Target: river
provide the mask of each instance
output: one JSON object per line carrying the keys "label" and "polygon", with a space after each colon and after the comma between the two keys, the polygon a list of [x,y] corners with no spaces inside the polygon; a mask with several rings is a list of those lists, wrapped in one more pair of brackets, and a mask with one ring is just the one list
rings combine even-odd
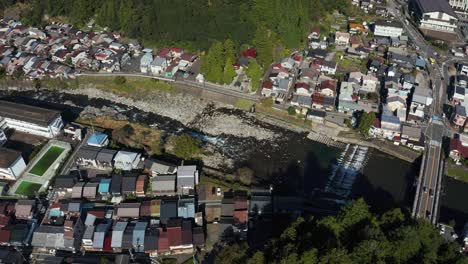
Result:
{"label": "river", "polygon": [[[370,204],[374,211],[382,211],[397,206],[410,209],[414,198],[414,182],[420,166],[419,161],[412,164],[388,155],[374,149],[349,144],[343,148],[330,147],[307,139],[306,134],[291,131],[258,121],[253,121],[250,117],[249,122],[273,132],[276,136],[274,141],[261,140],[251,137],[238,137],[226,134],[209,135],[173,119],[156,114],[142,111],[135,108],[101,99],[90,99],[86,96],[65,94],[51,91],[31,92],[17,92],[9,93],[0,91],[0,97],[13,101],[38,105],[61,110],[65,119],[72,120],[78,116],[84,107],[91,106],[98,108],[111,107],[130,120],[155,127],[169,133],[190,133],[201,139],[204,143],[221,152],[223,156],[234,161],[234,168],[247,167],[253,170],[257,181],[266,185],[272,183],[276,193],[284,195],[301,195],[308,198],[311,205],[326,208],[336,208],[354,198],[363,197]],[[444,181],[444,194],[442,198],[440,219],[444,221],[455,220],[458,228],[463,225],[468,213],[468,205],[464,202],[468,191],[468,184],[455,181],[446,177]],[[249,118],[240,110],[222,108],[208,111],[238,116],[241,120]]]}

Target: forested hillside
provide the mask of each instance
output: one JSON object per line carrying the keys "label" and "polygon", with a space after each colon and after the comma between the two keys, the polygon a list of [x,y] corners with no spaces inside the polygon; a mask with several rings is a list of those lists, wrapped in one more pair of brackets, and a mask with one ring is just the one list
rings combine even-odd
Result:
{"label": "forested hillside", "polygon": [[283,231],[279,237],[274,239],[262,250],[254,252],[244,244],[232,244],[221,249],[218,253],[215,262],[219,264],[253,264],[276,263],[299,264],[363,264],[406,263],[410,264],[419,263],[466,264],[468,260],[459,253],[459,245],[455,243],[446,243],[430,223],[424,220],[415,221],[404,216],[400,209],[395,209],[378,216],[372,214],[363,200],[359,199],[345,207],[338,216],[332,216],[317,220],[300,218]]}
{"label": "forested hillside", "polygon": [[[259,32],[278,39],[284,47],[291,48],[300,45],[312,23],[332,10],[338,10],[346,14],[353,11],[349,0],[292,0],[288,1],[276,0],[132,0],[75,0],[71,1],[55,0],[27,0],[18,2],[25,2],[31,7],[22,14],[24,22],[33,25],[39,25],[44,22],[44,18],[57,17],[67,17],[71,23],[83,27],[93,16],[99,25],[107,26],[112,30],[118,30],[124,32],[130,37],[157,44],[175,44],[197,50],[208,49],[214,40],[223,41],[227,39],[232,39],[238,48],[243,44],[253,44],[255,36]],[[0,0],[0,8],[16,1]]]}

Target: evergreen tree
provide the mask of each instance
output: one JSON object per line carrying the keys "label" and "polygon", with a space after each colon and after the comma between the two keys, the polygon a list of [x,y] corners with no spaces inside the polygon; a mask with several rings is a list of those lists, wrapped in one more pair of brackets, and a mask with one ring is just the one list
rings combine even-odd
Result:
{"label": "evergreen tree", "polygon": [[257,90],[259,87],[260,81],[262,77],[262,70],[260,66],[255,59],[251,59],[253,60],[250,60],[248,67],[246,71],[247,76],[251,79],[251,85],[252,91],[257,91]]}
{"label": "evergreen tree", "polygon": [[227,57],[226,62],[224,66],[223,81],[226,84],[230,84],[236,75],[236,73],[234,69],[232,59],[229,57]]}

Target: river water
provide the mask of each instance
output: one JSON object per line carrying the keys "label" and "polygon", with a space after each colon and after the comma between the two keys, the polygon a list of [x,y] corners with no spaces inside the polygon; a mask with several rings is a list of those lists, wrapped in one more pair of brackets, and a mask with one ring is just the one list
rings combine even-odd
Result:
{"label": "river water", "polygon": [[[260,122],[256,124],[275,132],[278,136],[274,142],[252,138],[243,138],[227,135],[209,135],[190,128],[175,120],[102,99],[90,99],[86,96],[63,94],[49,91],[33,92],[17,92],[9,93],[0,91],[0,97],[9,100],[62,110],[65,119],[72,120],[78,116],[83,107],[90,106],[100,108],[104,106],[116,109],[130,120],[155,127],[171,134],[186,132],[190,133],[234,161],[236,168],[248,167],[253,170],[258,183],[266,185],[273,184],[275,193],[283,195],[298,195],[308,198],[309,205],[324,211],[335,209],[353,198],[363,197],[375,211],[382,211],[396,206],[411,209],[415,189],[414,184],[415,178],[419,172],[420,162],[410,163],[393,157],[376,150],[349,144],[343,148],[330,147],[307,139],[306,134],[294,132]],[[440,220],[447,222],[455,219],[458,228],[464,224],[468,214],[468,205],[465,201],[468,194],[468,184],[458,182],[446,177],[444,181],[444,193],[442,197]],[[241,111],[229,109],[219,109],[219,111],[244,118]]]}

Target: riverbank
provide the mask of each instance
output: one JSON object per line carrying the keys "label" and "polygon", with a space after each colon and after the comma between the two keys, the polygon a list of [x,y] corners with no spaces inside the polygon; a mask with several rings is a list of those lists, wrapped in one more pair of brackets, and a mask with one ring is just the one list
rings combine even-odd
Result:
{"label": "riverbank", "polygon": [[[177,92],[173,90],[160,88],[161,83],[145,79],[144,92],[140,89],[132,93],[127,90],[139,81],[131,79],[129,83],[124,84],[124,93],[116,93],[120,86],[107,79],[107,82],[112,83],[112,89],[104,88],[103,83],[81,82],[76,86],[67,85],[67,89],[60,89],[49,87],[42,88],[74,95],[84,95],[90,98],[103,99],[134,107],[141,110],[158,114],[181,122],[190,127],[212,135],[224,134],[242,137],[253,137],[259,140],[273,140],[278,136],[271,132],[254,124],[259,121],[300,133],[306,133],[313,132],[317,133],[322,137],[330,138],[330,142],[341,142],[347,144],[355,144],[375,148],[406,161],[412,162],[419,157],[420,153],[381,141],[367,141],[356,137],[351,133],[346,133],[349,129],[332,124],[321,124],[313,123],[309,120],[288,116],[285,111],[277,110],[258,105],[256,114],[244,113],[244,118],[238,118],[235,105],[240,99],[234,98],[220,102],[216,97],[205,98],[198,90],[193,93]],[[12,90],[36,90],[30,85],[22,85],[16,82]],[[44,85],[58,86],[58,82],[46,83]],[[215,110],[220,108],[233,109],[220,112]],[[3,84],[0,89],[10,89]],[[151,85],[157,86],[152,90]]]}

